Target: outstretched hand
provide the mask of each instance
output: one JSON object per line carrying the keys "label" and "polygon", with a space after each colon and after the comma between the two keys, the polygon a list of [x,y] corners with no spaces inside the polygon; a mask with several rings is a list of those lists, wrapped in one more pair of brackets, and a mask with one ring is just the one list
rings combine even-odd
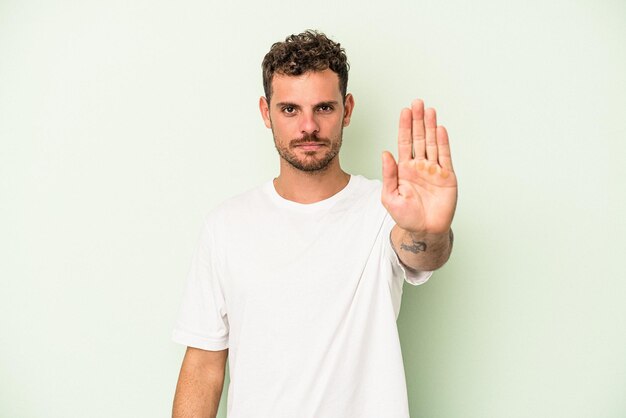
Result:
{"label": "outstretched hand", "polygon": [[456,207],[457,197],[457,180],[453,169],[447,132],[443,126],[437,126],[436,113],[432,108],[424,109],[424,104],[422,100],[417,99],[412,102],[411,109],[405,108],[401,111],[398,138],[398,164],[388,151],[383,152],[383,180],[382,203],[399,227],[407,231],[424,234],[443,234],[449,231]]}

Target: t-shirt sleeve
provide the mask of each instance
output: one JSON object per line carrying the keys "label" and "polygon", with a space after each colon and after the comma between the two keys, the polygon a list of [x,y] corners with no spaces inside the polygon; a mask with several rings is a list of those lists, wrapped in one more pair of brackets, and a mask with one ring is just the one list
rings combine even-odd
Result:
{"label": "t-shirt sleeve", "polygon": [[403,278],[404,280],[413,285],[419,285],[425,283],[431,276],[433,272],[431,271],[420,271],[407,268],[400,260],[398,256],[392,247],[390,235],[392,229],[395,225],[395,222],[389,214],[386,214],[383,226],[383,243],[385,256],[389,259],[392,264],[392,268],[394,276],[397,275]]}
{"label": "t-shirt sleeve", "polygon": [[214,252],[213,238],[209,224],[205,221],[193,258],[177,322],[174,329],[172,337],[173,341],[187,346],[214,351],[222,350],[229,347],[229,327],[224,290],[219,275]]}

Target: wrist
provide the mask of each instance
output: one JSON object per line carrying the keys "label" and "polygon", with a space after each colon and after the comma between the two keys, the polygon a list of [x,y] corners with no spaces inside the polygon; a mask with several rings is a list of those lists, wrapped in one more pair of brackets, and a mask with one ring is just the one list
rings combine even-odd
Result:
{"label": "wrist", "polygon": [[435,270],[442,266],[448,259],[452,250],[454,236],[451,228],[442,233],[428,233],[421,231],[413,231],[405,230],[396,225],[391,231],[390,238],[393,249],[398,256],[402,263],[406,266],[416,270]]}

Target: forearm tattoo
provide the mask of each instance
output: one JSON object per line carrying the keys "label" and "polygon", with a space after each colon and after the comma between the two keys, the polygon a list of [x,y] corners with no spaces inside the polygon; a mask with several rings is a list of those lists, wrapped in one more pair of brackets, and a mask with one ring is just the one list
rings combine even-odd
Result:
{"label": "forearm tattoo", "polygon": [[450,254],[454,240],[454,235],[451,228],[447,240],[436,239],[428,244],[424,241],[420,240],[421,236],[411,234],[407,237],[402,237],[412,242],[410,244],[400,242],[400,249],[414,254],[424,253],[428,250],[428,254],[416,256],[417,259],[421,259],[421,262],[414,259],[410,263],[419,263],[420,267],[409,267],[401,257],[412,258],[414,257],[404,253],[402,257],[395,246],[390,234],[389,238],[392,248],[398,257],[402,265],[407,269],[414,271],[433,270],[439,268],[448,258]]}
{"label": "forearm tattoo", "polygon": [[424,252],[427,250],[427,246],[425,242],[423,241],[417,241],[413,239],[411,245],[408,245],[404,243],[401,243],[400,248],[403,250],[408,251],[414,253]]}
{"label": "forearm tattoo", "polygon": [[[426,242],[417,240],[411,237],[412,244],[400,243],[400,249],[402,250],[411,252],[415,254],[422,252],[426,252],[428,247]],[[454,235],[451,228],[449,234],[449,245],[451,250],[454,240]]]}

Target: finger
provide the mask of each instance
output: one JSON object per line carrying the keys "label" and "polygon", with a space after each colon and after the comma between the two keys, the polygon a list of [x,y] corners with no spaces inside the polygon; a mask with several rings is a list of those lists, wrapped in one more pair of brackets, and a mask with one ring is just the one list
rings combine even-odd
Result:
{"label": "finger", "polygon": [[435,109],[431,108],[427,108],[424,113],[424,119],[426,143],[426,157],[429,161],[433,162],[437,162],[437,146],[436,129],[437,125],[436,114]]}
{"label": "finger", "polygon": [[415,99],[412,103],[411,109],[412,111],[412,127],[413,153],[413,158],[420,160],[425,159],[425,137],[424,114],[424,102],[420,99]]}
{"label": "finger", "polygon": [[411,157],[411,149],[412,145],[411,140],[411,109],[404,108],[401,112],[399,124],[398,139],[398,154],[399,162],[408,161]]}
{"label": "finger", "polygon": [[383,200],[386,198],[391,198],[397,195],[398,185],[398,168],[394,158],[391,153],[385,151],[382,155],[383,177],[383,181],[382,194]]}
{"label": "finger", "polygon": [[438,158],[440,166],[453,172],[453,167],[452,163],[448,136],[446,128],[442,126],[437,126],[437,138]]}

